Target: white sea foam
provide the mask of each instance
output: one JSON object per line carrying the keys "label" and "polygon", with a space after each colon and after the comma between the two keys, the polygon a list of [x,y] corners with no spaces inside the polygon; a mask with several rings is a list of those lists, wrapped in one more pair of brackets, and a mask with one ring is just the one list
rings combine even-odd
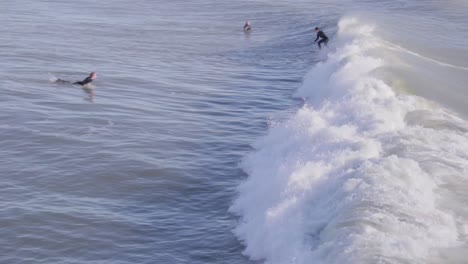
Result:
{"label": "white sea foam", "polygon": [[57,81],[58,79],[56,76],[50,73],[48,73],[49,75],[49,81],[53,83]]}
{"label": "white sea foam", "polygon": [[244,253],[253,259],[274,263],[434,263],[446,257],[443,252],[446,248],[457,249],[466,239],[466,216],[447,206],[458,198],[444,196],[446,183],[464,180],[468,167],[468,127],[465,121],[451,113],[419,97],[397,93],[375,72],[385,67],[385,59],[378,55],[383,43],[374,35],[373,26],[360,24],[356,19],[345,18],[340,21],[336,42],[337,51],[329,54],[328,59],[315,65],[305,78],[295,95],[305,98],[307,103],[287,120],[270,128],[269,133],[254,144],[255,151],[244,159],[243,168],[250,176],[239,188],[239,195],[230,210],[243,218],[234,232],[246,245]]}

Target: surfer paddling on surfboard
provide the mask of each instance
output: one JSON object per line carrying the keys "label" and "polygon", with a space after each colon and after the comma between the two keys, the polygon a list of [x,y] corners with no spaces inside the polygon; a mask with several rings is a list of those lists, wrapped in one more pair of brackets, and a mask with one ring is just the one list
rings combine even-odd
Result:
{"label": "surfer paddling on surfboard", "polygon": [[252,29],[250,23],[250,22],[251,21],[247,20],[244,26],[244,32],[250,32]]}
{"label": "surfer paddling on surfboard", "polygon": [[318,39],[321,38],[318,43],[319,49],[321,49],[321,44],[324,43],[326,47],[329,40],[329,39],[325,34],[319,27],[315,27],[315,31],[317,34],[317,36],[314,42],[317,42]]}
{"label": "surfer paddling on surfboard", "polygon": [[[78,81],[71,84],[78,84],[84,86],[90,83],[95,79],[97,78],[97,74],[95,72],[91,72],[88,77],[87,77],[82,81]],[[63,80],[58,78],[58,79],[55,80],[54,83],[72,83],[69,81]]]}

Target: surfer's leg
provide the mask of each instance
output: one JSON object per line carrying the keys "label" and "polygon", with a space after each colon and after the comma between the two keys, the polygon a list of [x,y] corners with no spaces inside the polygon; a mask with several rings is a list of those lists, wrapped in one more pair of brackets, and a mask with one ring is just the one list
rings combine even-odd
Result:
{"label": "surfer's leg", "polygon": [[60,79],[58,79],[54,82],[57,83],[70,83],[72,82]]}
{"label": "surfer's leg", "polygon": [[321,50],[321,44],[325,42],[324,39],[320,39],[322,40],[319,40],[318,45]]}

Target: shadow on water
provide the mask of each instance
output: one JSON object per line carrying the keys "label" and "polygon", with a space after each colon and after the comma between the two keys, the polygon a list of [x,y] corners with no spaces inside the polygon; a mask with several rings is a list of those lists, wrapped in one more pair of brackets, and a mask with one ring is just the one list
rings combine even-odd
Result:
{"label": "shadow on water", "polygon": [[94,91],[94,87],[88,87],[84,86],[83,88],[82,86],[82,89],[87,96],[84,98],[82,98],[86,101],[91,102],[89,103],[94,103],[95,94]]}

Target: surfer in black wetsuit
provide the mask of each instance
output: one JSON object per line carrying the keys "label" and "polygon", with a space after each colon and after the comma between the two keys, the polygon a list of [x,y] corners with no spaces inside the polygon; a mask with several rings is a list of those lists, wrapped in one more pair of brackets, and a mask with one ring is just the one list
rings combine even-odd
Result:
{"label": "surfer in black wetsuit", "polygon": [[244,32],[250,32],[252,29],[250,23],[251,22],[247,20],[244,26]]}
{"label": "surfer in black wetsuit", "polygon": [[[97,79],[97,74],[95,72],[91,72],[89,76],[82,81],[78,81],[73,83],[74,84],[78,84],[83,86],[88,84],[92,82],[96,77]],[[56,82],[54,83],[70,83],[72,82],[60,79],[58,79],[54,81]]]}
{"label": "surfer in black wetsuit", "polygon": [[316,27],[315,30],[316,33],[317,31],[317,36],[314,42],[317,42],[318,39],[321,38],[318,43],[319,49],[321,49],[321,44],[324,43],[326,47],[329,39],[322,30],[318,27]]}
{"label": "surfer in black wetsuit", "polygon": [[97,76],[95,72],[91,72],[89,76],[82,81],[79,81],[72,84],[78,84],[83,86],[88,84],[92,82]]}

